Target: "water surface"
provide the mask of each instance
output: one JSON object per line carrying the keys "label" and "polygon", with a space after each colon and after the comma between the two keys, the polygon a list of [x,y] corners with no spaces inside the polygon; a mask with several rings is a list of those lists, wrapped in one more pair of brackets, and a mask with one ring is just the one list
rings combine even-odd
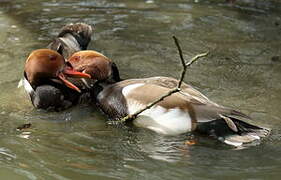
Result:
{"label": "water surface", "polygon": [[[221,1],[145,0],[141,1],[123,0],[80,1],[70,0],[61,1],[29,0],[19,0],[11,1],[1,0],[0,5],[0,100],[0,124],[0,169],[1,179],[162,179],[279,179],[281,164],[281,121],[280,117],[281,105],[281,17],[281,5],[277,0],[265,1],[252,1],[244,0],[231,4]],[[196,54],[209,50],[211,54],[206,59],[196,63],[188,70],[185,81],[196,87],[211,99],[220,104],[238,109],[254,118],[253,123],[272,128],[272,135],[257,146],[239,150],[229,147],[209,138],[194,136],[198,144],[190,146],[185,143],[191,135],[170,136],[162,136],[146,130],[133,127],[113,127],[106,124],[106,117],[93,107],[82,105],[59,113],[55,112],[51,113],[35,110],[32,106],[23,90],[17,88],[17,83],[22,76],[25,59],[31,50],[45,47],[64,25],[73,22],[83,22],[93,25],[95,29],[90,48],[101,52],[115,61],[119,67],[123,78],[147,77],[160,75],[178,77],[181,68],[177,51],[171,36],[176,35],[180,40],[185,58],[190,58]],[[21,132],[16,131],[16,127],[25,123],[32,123],[31,128]]]}

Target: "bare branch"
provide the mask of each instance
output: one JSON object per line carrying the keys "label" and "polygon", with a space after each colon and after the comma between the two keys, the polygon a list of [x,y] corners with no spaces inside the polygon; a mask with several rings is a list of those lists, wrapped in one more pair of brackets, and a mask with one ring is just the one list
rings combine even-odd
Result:
{"label": "bare branch", "polygon": [[195,56],[189,61],[186,63],[183,57],[182,51],[177,38],[174,35],[173,38],[178,49],[178,50],[180,57],[181,62],[183,67],[180,79],[179,78],[178,86],[176,87],[180,88],[182,83],[185,76],[187,67],[191,66],[195,61],[203,57],[208,55],[208,52],[200,54],[199,54]]}
{"label": "bare branch", "polygon": [[185,66],[185,61],[183,57],[182,51],[177,38],[175,37],[177,36],[173,36],[174,41],[177,47],[180,57],[181,62],[183,67]]}
{"label": "bare branch", "polygon": [[130,115],[128,115],[125,117],[117,121],[121,123],[127,121],[136,119],[138,115],[145,111],[145,110],[149,109],[153,106],[161,101],[163,101],[166,97],[170,96],[175,93],[179,92],[186,72],[187,67],[191,66],[193,63],[199,59],[208,55],[208,52],[196,55],[191,60],[186,63],[183,57],[182,51],[177,38],[174,35],[173,37],[174,41],[177,47],[180,57],[181,63],[183,67],[182,71],[177,87],[169,91],[165,94],[158,98],[154,101],[149,104],[145,107],[141,109]]}
{"label": "bare branch", "polygon": [[207,56],[209,52],[207,52],[205,53],[199,54],[193,57],[191,60],[184,64],[180,79],[178,84],[178,88],[180,88],[182,83],[185,76],[187,67],[191,66],[194,62],[203,57]]}
{"label": "bare branch", "polygon": [[208,52],[204,52],[206,53],[199,54],[195,56],[188,62],[186,64],[187,68],[189,66],[194,62],[199,59],[208,55],[210,53]]}

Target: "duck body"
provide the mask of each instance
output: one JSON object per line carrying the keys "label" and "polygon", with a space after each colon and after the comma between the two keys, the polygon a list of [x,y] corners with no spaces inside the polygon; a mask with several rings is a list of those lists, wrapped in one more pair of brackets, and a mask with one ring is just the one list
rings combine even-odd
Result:
{"label": "duck body", "polygon": [[[172,135],[181,134],[195,130],[201,133],[217,137],[217,138],[226,143],[237,146],[257,140],[265,136],[269,133],[268,129],[263,128],[249,124],[240,120],[241,119],[248,119],[248,117],[242,113],[232,109],[221,106],[209,100],[208,98],[191,86],[184,83],[183,84],[180,92],[171,95],[158,103],[151,108],[141,113],[133,122],[137,126],[149,129],[161,134]],[[121,118],[133,113],[145,107],[153,101],[177,86],[178,80],[167,77],[150,77],[152,78],[136,79],[131,79],[122,81],[109,85],[100,85],[99,89],[100,91],[96,96],[96,102],[103,112],[107,114],[110,118],[115,119]]]}

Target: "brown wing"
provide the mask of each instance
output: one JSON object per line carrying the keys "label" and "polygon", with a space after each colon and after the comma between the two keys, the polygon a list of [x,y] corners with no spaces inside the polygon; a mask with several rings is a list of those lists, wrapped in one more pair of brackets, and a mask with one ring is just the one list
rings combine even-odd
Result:
{"label": "brown wing", "polygon": [[[122,80],[122,85],[128,85],[134,83],[141,83],[152,84],[172,90],[170,89],[177,88],[178,80],[170,77],[166,77],[160,76],[159,77],[155,77],[140,79],[134,79],[123,81]],[[181,90],[181,94],[187,97],[188,99],[188,101],[201,104],[211,103],[216,104],[212,102],[205,96],[197,90],[191,86],[185,83],[182,83]]]}

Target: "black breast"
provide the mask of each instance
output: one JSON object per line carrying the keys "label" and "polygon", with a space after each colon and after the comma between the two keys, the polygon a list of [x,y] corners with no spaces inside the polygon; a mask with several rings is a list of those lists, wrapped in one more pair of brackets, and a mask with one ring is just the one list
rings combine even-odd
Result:
{"label": "black breast", "polygon": [[109,116],[109,118],[114,119],[118,119],[126,116],[128,113],[127,103],[125,98],[122,93],[122,87],[121,87],[114,84],[108,86],[103,89],[100,88],[100,92],[95,94],[96,98],[96,102],[103,112]]}
{"label": "black breast", "polygon": [[[71,89],[64,86],[64,85],[53,83],[55,84],[46,84],[36,87],[35,92],[31,95],[31,99],[34,106],[35,107],[39,109],[44,109],[50,111],[59,111],[64,110],[70,107],[79,103],[85,103],[85,98],[89,92],[86,90],[82,91],[82,93],[79,93]],[[87,99],[89,100],[89,98],[86,98]]]}

